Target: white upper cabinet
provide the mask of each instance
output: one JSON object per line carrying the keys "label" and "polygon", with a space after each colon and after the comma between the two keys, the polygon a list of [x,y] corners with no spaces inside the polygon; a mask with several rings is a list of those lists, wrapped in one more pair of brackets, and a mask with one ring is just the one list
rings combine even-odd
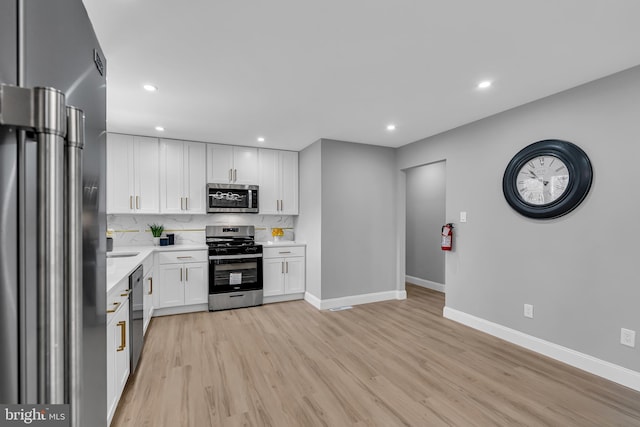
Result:
{"label": "white upper cabinet", "polygon": [[157,139],[152,138],[118,134],[108,134],[107,141],[107,213],[159,213],[159,144]]}
{"label": "white upper cabinet", "polygon": [[160,144],[160,213],[206,213],[205,203],[206,199],[206,148],[204,143],[161,139]]}
{"label": "white upper cabinet", "polygon": [[269,149],[259,149],[259,206],[261,214],[298,215],[298,152],[273,150]]}
{"label": "white upper cabinet", "polygon": [[252,185],[258,184],[258,152],[256,148],[213,144],[207,144],[207,179],[208,183],[214,183]]}

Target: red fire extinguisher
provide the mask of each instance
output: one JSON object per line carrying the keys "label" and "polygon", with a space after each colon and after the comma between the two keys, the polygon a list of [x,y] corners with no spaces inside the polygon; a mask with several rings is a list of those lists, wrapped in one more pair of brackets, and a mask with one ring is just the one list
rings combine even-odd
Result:
{"label": "red fire extinguisher", "polygon": [[453,235],[453,229],[454,227],[452,223],[449,223],[442,226],[441,237],[441,249],[444,251],[452,251]]}

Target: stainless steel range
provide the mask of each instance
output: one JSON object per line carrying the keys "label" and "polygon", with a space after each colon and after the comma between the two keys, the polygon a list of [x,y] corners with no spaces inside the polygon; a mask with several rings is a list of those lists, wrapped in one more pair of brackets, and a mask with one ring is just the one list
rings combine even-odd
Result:
{"label": "stainless steel range", "polygon": [[263,285],[262,246],[254,243],[255,230],[254,226],[206,226],[206,241],[209,248],[209,294],[208,298],[209,310],[213,311],[262,305],[263,299]]}

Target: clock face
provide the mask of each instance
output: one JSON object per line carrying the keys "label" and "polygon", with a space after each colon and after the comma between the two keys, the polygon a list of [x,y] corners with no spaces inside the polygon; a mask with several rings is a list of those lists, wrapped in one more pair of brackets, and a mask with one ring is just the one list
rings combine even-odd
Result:
{"label": "clock face", "polygon": [[566,164],[559,158],[551,155],[540,155],[532,158],[523,165],[518,172],[517,179],[517,186],[518,196],[526,203],[535,206],[540,206],[549,204],[559,199],[565,192],[569,186],[570,180],[569,171]]}
{"label": "clock face", "polygon": [[507,165],[503,178],[503,193],[508,204],[517,212],[527,217],[537,219],[550,219],[559,217],[572,211],[584,200],[591,186],[593,173],[590,161],[585,152],[576,145],[566,141],[549,139],[536,142],[520,150]]}

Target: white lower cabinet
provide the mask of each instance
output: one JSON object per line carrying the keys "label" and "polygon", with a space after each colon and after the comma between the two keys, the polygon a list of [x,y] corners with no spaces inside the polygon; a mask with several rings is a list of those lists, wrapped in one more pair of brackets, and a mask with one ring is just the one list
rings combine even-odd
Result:
{"label": "white lower cabinet", "polygon": [[153,267],[146,272],[143,281],[143,290],[144,294],[143,299],[143,330],[146,335],[146,332],[152,316],[154,307],[153,300]]}
{"label": "white lower cabinet", "polygon": [[108,320],[107,327],[107,395],[108,423],[110,424],[127,381],[130,371],[129,323],[129,301],[128,298],[122,303],[118,304],[118,308]]}
{"label": "white lower cabinet", "polygon": [[273,302],[297,298],[302,298],[306,288],[305,281],[305,246],[280,246],[271,248],[265,247],[263,253],[263,294],[265,298],[265,302]]}
{"label": "white lower cabinet", "polygon": [[175,252],[163,252],[158,255],[158,270],[159,276],[155,292],[158,292],[158,308],[164,308],[204,304],[208,302],[208,258],[207,251],[177,251]]}

